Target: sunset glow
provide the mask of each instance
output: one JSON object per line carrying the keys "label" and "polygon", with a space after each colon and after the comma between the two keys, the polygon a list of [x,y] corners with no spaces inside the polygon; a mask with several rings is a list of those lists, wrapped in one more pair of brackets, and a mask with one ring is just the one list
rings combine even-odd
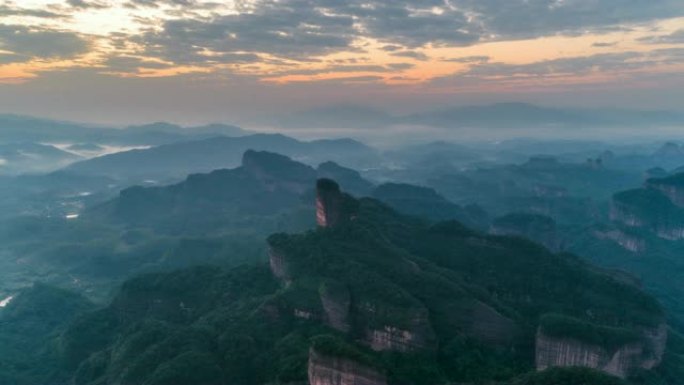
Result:
{"label": "sunset glow", "polygon": [[253,83],[255,90],[299,84],[337,83],[341,87],[364,85],[374,88],[372,92],[435,94],[484,93],[516,89],[559,91],[568,87],[598,84],[608,88],[657,87],[658,80],[637,80],[635,75],[661,78],[672,74],[669,87],[679,81],[684,69],[684,7],[676,1],[658,1],[643,5],[644,10],[623,8],[620,0],[598,4],[588,1],[545,1],[518,5],[524,13],[507,15],[494,2],[452,1],[432,1],[422,5],[408,1],[387,4],[380,2],[338,2],[329,0],[247,1],[212,2],[208,1],[140,0],[121,1],[103,0],[24,0],[4,2],[0,7],[0,84],[17,87],[57,76],[84,73],[107,82],[106,78],[135,79],[191,77],[216,84]]}

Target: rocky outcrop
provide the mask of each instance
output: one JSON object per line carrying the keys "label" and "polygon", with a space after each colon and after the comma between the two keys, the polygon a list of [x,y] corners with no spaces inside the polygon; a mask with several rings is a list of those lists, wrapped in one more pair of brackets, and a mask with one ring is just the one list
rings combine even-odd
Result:
{"label": "rocky outcrop", "polygon": [[641,363],[642,368],[647,369],[651,369],[660,364],[666,349],[668,334],[668,326],[664,323],[662,323],[655,328],[643,330],[643,336],[647,344],[645,350],[646,356]]}
{"label": "rocky outcrop", "polygon": [[598,158],[589,158],[587,159],[585,164],[588,168],[595,169],[599,169],[603,168],[603,161],[600,157]]}
{"label": "rocky outcrop", "polygon": [[367,328],[365,334],[365,341],[370,348],[376,351],[388,351],[409,352],[433,348],[434,333],[428,319],[427,311],[421,312],[413,316],[408,327],[399,327],[395,325],[384,325],[380,328]]}
{"label": "rocky outcrop", "polygon": [[611,203],[609,217],[611,221],[625,225],[631,227],[643,227],[645,224],[644,220],[638,215],[631,211],[629,206],[613,200]]}
{"label": "rocky outcrop", "polygon": [[680,225],[676,225],[658,224],[655,229],[655,232],[658,237],[669,240],[679,240],[684,239],[684,224]]}
{"label": "rocky outcrop", "polygon": [[335,181],[325,178],[317,180],[316,191],[316,212],[317,224],[321,227],[333,227],[341,223],[354,219],[357,209],[357,201],[350,196],[341,192],[339,186]]}
{"label": "rocky outcrop", "polygon": [[329,282],[325,282],[319,290],[320,298],[325,314],[325,320],[328,325],[335,329],[345,333],[349,331],[349,311],[351,303],[349,291],[341,285]]}
{"label": "rocky outcrop", "polygon": [[376,351],[392,351],[407,352],[423,348],[424,346],[419,336],[415,333],[407,330],[403,330],[392,326],[386,325],[381,329],[367,330],[366,339],[372,349]]}
{"label": "rocky outcrop", "polygon": [[665,195],[674,204],[680,207],[684,207],[684,187],[681,180],[684,179],[682,174],[679,174],[672,177],[666,178],[654,178],[647,180],[646,185],[647,188],[655,189]]}
{"label": "rocky outcrop", "polygon": [[620,246],[624,249],[634,253],[640,253],[646,250],[646,244],[645,240],[634,235],[630,235],[619,229],[612,229],[614,230],[599,231],[601,230],[594,231],[594,236],[599,239],[606,239],[612,241]]}
{"label": "rocky outcrop", "polygon": [[338,184],[332,180],[323,178],[318,180],[316,191],[316,212],[317,224],[321,227],[332,227],[341,222],[343,197]]}
{"label": "rocky outcrop", "polygon": [[291,277],[289,273],[285,255],[276,248],[270,245],[268,249],[269,263],[270,269],[274,276],[287,285],[291,282]]}
{"label": "rocky outcrop", "polygon": [[628,343],[611,350],[604,347],[570,338],[551,336],[543,332],[541,328],[537,331],[536,342],[536,370],[543,370],[552,367],[563,367],[578,366],[592,368],[624,379],[633,371],[639,369],[651,369],[661,362],[667,338],[667,327],[663,324],[656,328],[643,331],[643,338],[639,341]]}
{"label": "rocky outcrop", "polygon": [[365,196],[369,194],[373,188],[373,184],[369,181],[363,178],[358,171],[341,166],[333,162],[326,162],[319,165],[316,171],[317,171],[318,178],[328,178],[336,181],[344,187],[346,191],[356,196]]}
{"label": "rocky outcrop", "polygon": [[386,376],[379,371],[350,359],[323,354],[312,348],[309,350],[308,371],[308,380],[310,385],[383,385],[387,384]]}

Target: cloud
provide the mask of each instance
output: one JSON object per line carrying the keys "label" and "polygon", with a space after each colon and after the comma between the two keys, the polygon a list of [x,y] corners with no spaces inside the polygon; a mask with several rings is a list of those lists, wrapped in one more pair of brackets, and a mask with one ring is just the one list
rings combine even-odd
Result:
{"label": "cloud", "polygon": [[612,47],[617,45],[619,43],[615,42],[596,42],[592,44],[592,47],[602,48],[605,47]]}
{"label": "cloud", "polygon": [[622,0],[522,0],[455,0],[456,4],[470,10],[488,33],[493,34],[495,40],[508,40],[561,34],[570,35],[582,34],[593,31],[606,31],[624,28],[624,24],[643,22],[684,15],[684,8],[681,4],[681,0],[662,0],[644,1]]}
{"label": "cloud", "polygon": [[67,0],[67,2],[71,7],[83,9],[104,9],[109,7],[109,5],[105,3],[98,1],[75,0]]}
{"label": "cloud", "polygon": [[303,5],[307,1],[286,1],[266,4],[253,13],[248,13],[218,16],[208,20],[196,19],[167,20],[162,24],[161,29],[148,31],[134,40],[144,45],[146,54],[179,64],[214,61],[213,55],[240,54],[266,54],[279,57],[296,59],[325,54],[330,52],[349,49],[354,37],[353,19],[348,16],[329,15],[322,10]]}
{"label": "cloud", "polygon": [[29,9],[16,7],[12,7],[7,5],[0,5],[0,16],[22,16],[42,18],[65,18],[68,16],[66,15],[49,11],[42,9]]}
{"label": "cloud", "polygon": [[400,52],[394,52],[390,54],[393,56],[398,57],[402,57],[411,58],[422,61],[426,61],[430,58],[425,54],[421,52],[415,51],[402,51]]}
{"label": "cloud", "polygon": [[404,70],[409,69],[415,67],[415,65],[410,63],[391,63],[387,65],[387,66],[393,70]]}
{"label": "cloud", "polygon": [[15,55],[15,62],[21,62],[29,60],[33,58],[54,59],[64,59],[73,57],[88,51],[90,45],[88,41],[75,33],[59,31],[48,29],[32,29],[25,26],[0,24],[0,49],[10,52]]}
{"label": "cloud", "polygon": [[587,75],[591,73],[615,73],[652,67],[660,63],[665,63],[682,59],[676,56],[684,54],[684,48],[680,51],[671,51],[655,53],[628,52],[599,54],[588,56],[564,58],[540,61],[526,64],[511,64],[496,62],[490,62],[471,67],[467,70],[450,75],[432,79],[431,84],[438,85],[482,85],[493,82],[501,84],[507,81],[525,79],[540,79]]}
{"label": "cloud", "polygon": [[649,43],[658,44],[680,44],[684,43],[684,28],[677,30],[672,33],[667,35],[653,36],[649,36],[639,39],[640,41]]}
{"label": "cloud", "polygon": [[115,56],[107,58],[102,64],[106,66],[108,70],[115,72],[129,73],[138,72],[140,68],[147,69],[162,69],[171,67],[171,65],[167,63],[162,63],[162,62],[146,60],[142,58],[133,56],[122,56]]}
{"label": "cloud", "polygon": [[[624,23],[641,22],[684,14],[684,7],[679,6],[679,0],[664,0],[644,2],[629,0],[533,0],[398,0],[389,2],[376,0],[282,0],[277,2],[260,0],[252,3],[249,11],[235,14],[212,13],[209,17],[189,14],[177,19],[163,21],[160,28],[151,28],[141,36],[134,37],[137,42],[145,46],[144,54],[181,64],[220,61],[220,55],[243,53],[299,60],[337,52],[359,49],[354,44],[363,38],[371,38],[386,44],[382,48],[396,56],[427,60],[416,48],[430,46],[468,46],[479,42],[511,40],[561,34],[576,35],[599,30],[614,30],[624,28]],[[134,6],[158,7],[164,4],[188,10],[198,7],[209,7],[213,4],[188,0],[131,0]]]}
{"label": "cloud", "polygon": [[137,7],[144,7],[157,8],[163,5],[181,6],[192,7],[200,5],[196,1],[192,0],[131,0],[126,4],[130,7],[136,8]]}
{"label": "cloud", "polygon": [[470,64],[471,63],[484,63],[489,61],[491,57],[487,56],[466,56],[468,57],[450,58],[446,58],[441,61],[443,61],[447,62],[466,63]]}
{"label": "cloud", "polygon": [[359,83],[357,84],[374,83],[379,82],[383,80],[383,77],[379,76],[367,75],[369,76],[359,76],[341,77],[329,79],[317,79],[310,82],[317,84],[352,84]]}
{"label": "cloud", "polygon": [[641,58],[642,54],[634,52],[600,54],[582,57],[565,58],[543,61],[527,64],[518,64],[490,63],[474,67],[469,70],[469,75],[488,76],[534,76],[565,75],[570,74],[575,75],[584,74],[594,71],[610,71],[644,66],[643,62],[630,62],[631,59]]}
{"label": "cloud", "polygon": [[387,73],[405,70],[414,67],[414,65],[410,63],[391,63],[386,66],[380,65],[330,65],[322,68],[304,69],[296,69],[283,71],[278,73],[277,76],[294,75],[315,75],[335,73],[371,72],[376,73]]}
{"label": "cloud", "polygon": [[353,16],[361,26],[362,31],[369,36],[382,41],[407,47],[419,47],[427,44],[456,46],[473,44],[480,39],[482,30],[479,24],[469,21],[464,8],[451,6],[451,2],[442,0],[422,0],[368,1],[318,0],[324,6],[329,6],[334,12]]}

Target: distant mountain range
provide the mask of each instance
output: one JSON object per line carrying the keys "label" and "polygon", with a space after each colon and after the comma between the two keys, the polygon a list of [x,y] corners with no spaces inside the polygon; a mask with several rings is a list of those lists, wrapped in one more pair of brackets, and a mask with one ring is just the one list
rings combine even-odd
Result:
{"label": "distant mountain range", "polygon": [[346,105],[324,107],[291,114],[276,121],[277,125],[288,127],[313,128],[367,128],[397,125],[416,125],[447,128],[518,128],[543,126],[548,127],[571,127],[668,126],[684,124],[684,113],[668,111],[658,111],[615,109],[590,109],[545,107],[524,103],[499,103],[489,105],[452,107],[405,115],[390,115],[384,112],[366,107]]}
{"label": "distant mountain range", "polygon": [[6,114],[0,114],[0,143],[23,142],[58,143],[86,143],[130,145],[155,145],[171,143],[179,141],[217,136],[239,136],[248,134],[249,132],[232,125],[215,124],[193,127],[184,127],[173,124],[161,122],[137,126],[131,126],[124,128],[115,128],[52,120]]}
{"label": "distant mountain range", "polygon": [[376,151],[359,142],[347,139],[304,142],[279,134],[257,134],[239,137],[216,137],[194,141],[181,142],[144,149],[134,150],[112,154],[75,163],[68,167],[65,171],[83,175],[104,175],[121,179],[161,178],[184,177],[188,174],[209,171],[221,168],[233,168],[239,165],[244,152],[251,149],[255,150],[277,152],[310,164],[314,164],[330,160],[353,166],[363,163],[370,163],[377,159]]}
{"label": "distant mountain range", "polygon": [[[401,215],[375,199],[355,199],[340,192],[338,184],[328,179],[317,183],[317,218],[336,212],[340,221],[298,234],[275,233],[267,239],[270,273],[266,264],[226,271],[210,266],[139,276],[124,283],[109,305],[74,317],[61,331],[54,356],[58,373],[42,379],[63,379],[63,383],[218,384],[365,384],[370,385],[472,383],[545,384],[622,384],[600,372],[624,378],[637,371],[668,382],[681,376],[681,342],[676,332],[668,330],[664,313],[657,301],[635,286],[619,281],[617,272],[599,271],[571,254],[553,254],[541,246],[519,238],[491,236],[467,228],[455,221],[430,224]],[[275,194],[292,188],[307,189],[301,182],[312,176],[313,170],[275,154],[247,153],[244,168],[269,184],[273,175],[262,167],[276,165],[294,179],[272,183]],[[552,381],[553,373],[535,373],[550,366],[571,367],[563,370],[566,381]],[[519,382],[520,375],[533,378]]]}
{"label": "distant mountain range", "polygon": [[[275,127],[288,128],[373,128],[397,125],[415,125],[446,128],[479,128],[570,127],[637,127],[678,126],[684,124],[684,112],[602,108],[591,109],[547,107],[524,103],[498,103],[489,105],[449,107],[410,114],[392,114],[368,107],[352,105],[332,105],[274,117],[264,117],[261,121]],[[241,136],[251,133],[235,125],[213,124],[191,127],[183,127],[175,124],[160,122],[123,128],[116,128],[6,114],[0,114],[0,142],[27,142],[111,143],[131,145],[140,144],[153,145],[166,144],[184,140],[205,138],[215,136]]]}
{"label": "distant mountain range", "polygon": [[30,172],[43,172],[52,171],[78,160],[82,158],[71,152],[61,150],[53,146],[30,142],[4,143],[0,143],[0,175],[15,174]]}
{"label": "distant mountain range", "polygon": [[[246,222],[253,223],[259,218],[266,218],[291,210],[312,210],[314,201],[311,187],[318,178],[333,178],[349,184],[351,192],[358,196],[372,196],[404,214],[424,217],[434,221],[455,219],[479,228],[486,228],[487,214],[477,206],[462,207],[450,202],[431,189],[407,184],[386,183],[376,187],[354,170],[343,167],[333,162],[322,163],[316,169],[280,154],[264,151],[247,150],[242,157],[240,168],[216,170],[205,174],[192,174],[183,181],[174,185],[153,187],[134,186],[123,190],[117,198],[94,207],[84,213],[84,217],[101,219],[131,226],[149,227],[161,231],[179,232],[209,231],[225,226],[246,227],[243,218],[251,218]],[[262,222],[261,227],[268,227]],[[209,228],[202,228],[209,223]]]}

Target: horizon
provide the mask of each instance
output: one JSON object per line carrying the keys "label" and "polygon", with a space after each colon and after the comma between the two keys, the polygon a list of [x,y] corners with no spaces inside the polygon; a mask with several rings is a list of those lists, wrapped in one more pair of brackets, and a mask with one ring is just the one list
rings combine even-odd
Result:
{"label": "horizon", "polygon": [[[475,144],[479,143],[516,140],[549,141],[600,141],[627,144],[682,140],[681,126],[684,122],[684,114],[674,110],[661,110],[605,108],[564,108],[509,101],[489,104],[455,106],[438,109],[429,109],[410,114],[392,114],[386,111],[359,105],[345,104],[313,109],[278,117],[266,124],[252,123],[241,124],[234,121],[197,120],[192,122],[174,121],[169,119],[153,121],[132,121],[116,124],[68,119],[54,119],[49,117],[0,112],[0,116],[18,120],[54,122],[70,126],[97,129],[144,129],[156,125],[168,125],[192,132],[193,128],[212,130],[212,126],[232,127],[242,130],[242,134],[283,134],[300,140],[337,139],[350,138],[380,148],[395,148],[418,143],[428,143],[441,141]],[[513,120],[508,124],[500,119],[488,122],[487,111],[492,115],[506,115],[512,113]],[[456,120],[452,123],[442,121],[441,114],[465,115],[466,122]],[[644,122],[631,122],[621,114],[637,114]],[[547,121],[539,122],[532,116],[519,116],[521,112],[525,115],[542,114]],[[582,118],[590,121],[573,121],[572,113]],[[6,129],[13,129],[12,124],[4,121]],[[607,115],[610,120],[601,122]],[[234,136],[238,134],[232,133],[227,136]]]}
{"label": "horizon", "polygon": [[611,108],[682,111],[680,100],[684,99],[684,6],[676,0],[663,0],[636,4],[620,0],[608,2],[505,2],[435,1],[427,3],[408,1],[386,4],[382,2],[339,2],[326,0],[244,1],[217,3],[208,1],[140,0],[116,2],[105,0],[29,0],[7,2],[0,7],[0,102],[3,112],[116,125],[164,120],[187,124],[211,121],[258,125],[271,118],[316,108],[356,103],[393,114],[456,106],[491,104],[501,102],[523,102],[561,108]]}

